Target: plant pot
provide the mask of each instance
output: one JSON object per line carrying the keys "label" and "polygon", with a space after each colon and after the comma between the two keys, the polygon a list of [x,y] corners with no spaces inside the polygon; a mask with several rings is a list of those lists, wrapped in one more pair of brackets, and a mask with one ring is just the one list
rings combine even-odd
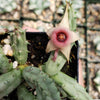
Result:
{"label": "plant pot", "polygon": [[[28,56],[28,62],[32,63],[33,65],[37,66],[46,62],[47,61],[50,54],[49,52],[48,55],[45,51],[47,44],[49,40],[49,39],[45,32],[26,32],[26,35],[27,39],[30,43],[28,46],[29,53]],[[71,51],[71,56],[70,54],[71,61],[68,63],[66,60],[66,63],[63,68],[62,71],[68,75],[78,80],[78,50],[79,46],[78,45],[78,41],[76,41],[74,46],[73,47]],[[68,98],[64,98],[63,100],[69,100]],[[70,67],[66,67],[68,64],[69,66]]]}
{"label": "plant pot", "polygon": [[[30,44],[28,46],[29,53],[28,57],[28,61],[36,66],[37,66],[46,62],[47,61],[50,54],[49,52],[48,55],[45,51],[47,44],[49,40],[49,39],[45,32],[26,32],[26,36],[28,41],[29,41]],[[71,55],[70,56],[71,60],[70,60],[69,64],[68,64],[67,60],[66,63],[62,70],[63,72],[74,78],[77,78],[78,81],[78,41],[76,41],[74,46],[73,47],[71,51]],[[71,67],[67,68],[66,66],[69,65]]]}

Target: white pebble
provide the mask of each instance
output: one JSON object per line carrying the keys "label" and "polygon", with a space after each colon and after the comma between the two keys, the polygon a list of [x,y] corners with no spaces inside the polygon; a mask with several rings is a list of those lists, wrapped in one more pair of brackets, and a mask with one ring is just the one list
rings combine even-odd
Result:
{"label": "white pebble", "polygon": [[18,62],[16,61],[13,62],[13,66],[14,70],[18,65]]}
{"label": "white pebble", "polygon": [[13,52],[10,45],[9,44],[5,44],[7,45],[4,45],[3,50],[4,54],[10,56],[14,55],[13,54]]}

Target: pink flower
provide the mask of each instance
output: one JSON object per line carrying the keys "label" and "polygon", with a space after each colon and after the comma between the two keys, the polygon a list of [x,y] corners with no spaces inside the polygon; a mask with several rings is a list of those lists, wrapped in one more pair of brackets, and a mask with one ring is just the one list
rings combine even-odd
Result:
{"label": "pink flower", "polygon": [[68,15],[68,9],[69,5],[67,3],[66,8],[66,10],[64,16],[62,20],[58,26],[51,29],[47,32],[47,34],[50,38],[50,39],[47,46],[46,51],[47,53],[51,51],[55,50],[55,52],[53,60],[55,61],[57,57],[57,52],[60,51],[64,54],[68,61],[69,61],[70,53],[72,47],[72,43],[78,40],[79,38],[77,34],[70,30],[69,26]]}
{"label": "pink flower", "polygon": [[65,47],[65,46],[70,44],[71,40],[71,34],[69,30],[62,27],[58,27],[54,29],[51,36],[51,40],[53,43],[57,48],[61,48]]}

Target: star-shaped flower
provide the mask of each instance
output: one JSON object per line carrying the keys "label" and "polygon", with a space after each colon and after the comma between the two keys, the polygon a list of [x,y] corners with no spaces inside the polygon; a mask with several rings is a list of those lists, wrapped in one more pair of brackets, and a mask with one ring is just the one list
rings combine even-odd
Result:
{"label": "star-shaped flower", "polygon": [[70,54],[71,50],[71,44],[79,39],[78,35],[69,29],[68,13],[68,8],[69,6],[67,2],[66,6],[66,10],[64,16],[62,20],[58,26],[51,29],[47,32],[47,34],[50,38],[50,39],[47,46],[46,51],[47,53],[51,51],[55,50],[54,59],[55,61],[56,59],[58,50],[59,50],[64,54],[68,61],[69,61]]}

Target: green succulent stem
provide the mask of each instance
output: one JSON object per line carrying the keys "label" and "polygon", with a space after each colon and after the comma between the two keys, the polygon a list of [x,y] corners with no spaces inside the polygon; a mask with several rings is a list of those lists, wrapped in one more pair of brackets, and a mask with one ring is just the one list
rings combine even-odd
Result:
{"label": "green succulent stem", "polygon": [[11,33],[10,38],[11,36],[11,45],[14,53],[14,57],[16,61],[18,61],[19,64],[22,65],[26,63],[28,55],[27,45],[28,43],[26,39],[26,32],[20,28],[19,27],[15,29],[15,32]]}
{"label": "green succulent stem", "polygon": [[22,85],[17,88],[17,90],[18,100],[37,100],[36,97],[31,93],[33,92],[29,92],[23,83]]}
{"label": "green succulent stem", "polygon": [[9,60],[4,53],[2,47],[0,45],[0,73],[5,73],[13,69],[13,63],[11,62],[9,62]]}
{"label": "green succulent stem", "polygon": [[28,67],[27,67],[23,70],[23,74],[22,74],[25,80],[30,87],[34,89],[34,87],[36,87],[37,99],[40,100],[62,100],[60,98],[60,94],[57,89],[55,84],[51,78],[49,78],[49,76],[38,68],[30,66]]}
{"label": "green succulent stem", "polygon": [[[54,56],[54,52],[52,52],[48,60],[45,64],[45,65],[42,66],[46,68],[44,68],[45,72],[49,74],[51,76],[57,74],[63,67],[66,62],[66,59],[64,55],[63,55],[59,50],[58,55],[55,62],[52,60],[53,56]],[[45,67],[45,66],[46,66],[47,67]]]}
{"label": "green succulent stem", "polygon": [[0,99],[5,96],[6,96],[10,93],[16,88],[19,86],[22,81],[21,72],[20,70],[15,70],[17,69],[13,70],[7,73],[1,75],[0,78]]}
{"label": "green succulent stem", "polygon": [[[62,88],[67,94],[68,98],[70,98],[72,100],[92,100],[92,99],[82,86],[79,85],[76,80],[60,71],[65,63],[66,61],[63,54],[60,52],[58,53],[58,57],[55,62],[52,60],[52,52],[50,57],[51,58],[49,58],[44,67],[45,67],[44,69],[47,74],[49,74],[52,79],[61,87],[62,87]],[[58,64],[59,61],[59,66]]]}
{"label": "green succulent stem", "polygon": [[61,72],[59,72],[59,73],[53,76],[50,77],[54,80],[55,80],[56,83],[64,89],[67,94],[67,97],[72,100],[92,100],[92,99],[82,86],[78,84],[76,80],[65,74]]}

